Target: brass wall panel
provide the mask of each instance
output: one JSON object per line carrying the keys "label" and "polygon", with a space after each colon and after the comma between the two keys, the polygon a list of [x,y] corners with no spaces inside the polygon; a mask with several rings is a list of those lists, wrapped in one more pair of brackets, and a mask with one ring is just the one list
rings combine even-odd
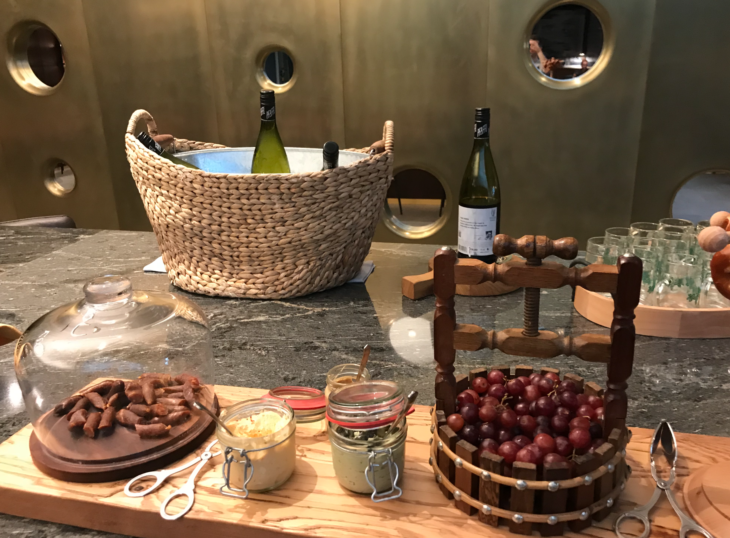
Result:
{"label": "brass wall panel", "polygon": [[2,147],[0,147],[0,222],[11,220],[17,218],[17,214],[11,194],[9,184],[9,177],[4,162]]}
{"label": "brass wall panel", "polygon": [[285,92],[277,94],[277,123],[284,145],[294,147],[321,147],[327,140],[334,140],[344,146],[344,130],[342,84],[342,63],[340,41],[340,6],[337,0],[206,0],[206,6],[221,137],[222,143],[232,146],[254,146],[260,125],[259,106],[259,92],[261,88],[256,76],[263,59],[260,54],[267,49],[279,48],[289,52],[293,59],[295,80]]}
{"label": "brass wall panel", "polygon": [[488,100],[492,108],[492,144],[502,186],[503,206],[502,230],[513,235],[536,233],[557,237],[572,235],[583,241],[592,235],[602,235],[606,227],[625,225],[630,221],[634,176],[636,169],[646,77],[651,42],[654,0],[601,0],[608,13],[616,38],[612,57],[602,72],[588,84],[574,89],[552,89],[535,80],[525,65],[524,39],[530,19],[547,4],[544,0],[490,0],[490,14]]}
{"label": "brass wall panel", "polygon": [[[79,226],[91,228],[118,228],[118,223],[111,183],[99,103],[95,87],[81,0],[24,0],[0,2],[0,33],[4,59],[7,54],[7,37],[11,28],[21,21],[38,21],[50,27],[61,41],[66,59],[66,75],[52,95],[39,96],[27,92],[16,83],[5,65],[0,66],[0,140],[5,160],[7,186],[12,196],[18,217],[59,214],[69,214]],[[77,186],[73,192],[62,198],[54,196],[44,187],[44,175],[49,158],[66,161],[76,173]]]}
{"label": "brass wall panel", "polygon": [[101,108],[116,200],[121,227],[125,229],[151,229],[141,199],[131,176],[125,153],[123,138],[129,118],[135,109],[144,108],[153,115],[161,132],[171,133],[180,138],[216,142],[219,138],[205,11],[203,0],[84,0],[84,8]]}
{"label": "brass wall panel", "polygon": [[[412,167],[425,168],[445,183],[448,204],[455,209],[460,181],[472,146],[474,107],[490,105],[486,98],[489,4],[486,0],[349,0],[341,2],[346,135],[348,146],[366,146],[380,135],[383,121],[389,119],[395,122],[395,170]],[[447,224],[432,236],[418,241],[425,243],[456,243],[456,211],[452,210]],[[374,240],[403,242],[403,238],[389,230],[380,222]]]}
{"label": "brass wall panel", "polygon": [[727,97],[730,86],[730,71],[725,67],[730,51],[730,41],[727,36],[727,22],[730,18],[730,3],[710,0],[664,0],[657,2],[651,58],[649,68],[638,165],[637,169],[632,216],[633,221],[646,220],[654,221],[670,215],[672,199],[676,191],[685,180],[699,172],[710,169],[730,169],[730,102]]}

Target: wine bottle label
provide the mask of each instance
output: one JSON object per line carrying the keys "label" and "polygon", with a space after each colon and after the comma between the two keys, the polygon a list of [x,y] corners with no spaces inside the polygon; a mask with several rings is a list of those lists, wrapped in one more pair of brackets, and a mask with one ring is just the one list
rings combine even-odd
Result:
{"label": "wine bottle label", "polygon": [[476,122],[474,126],[474,137],[482,139],[483,138],[489,138],[489,127],[490,127],[488,122],[480,123],[482,122]]}
{"label": "wine bottle label", "polygon": [[493,254],[493,243],[497,231],[498,215],[499,207],[485,208],[470,208],[459,205],[458,232],[458,248],[459,252],[468,256],[487,256]]}
{"label": "wine bottle label", "polygon": [[269,121],[275,119],[275,105],[261,105],[260,110],[261,120]]}

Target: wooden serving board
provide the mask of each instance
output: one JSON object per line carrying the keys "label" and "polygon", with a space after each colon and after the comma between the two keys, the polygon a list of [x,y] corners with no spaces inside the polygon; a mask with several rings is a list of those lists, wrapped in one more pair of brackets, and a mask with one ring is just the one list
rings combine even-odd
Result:
{"label": "wooden serving board", "polygon": [[[682,309],[638,305],[635,311],[635,322],[636,334],[647,336],[674,338],[730,338],[730,309],[711,308],[707,309],[694,308]],[[612,299],[601,294],[589,291],[581,287],[576,287],[574,302],[575,309],[585,318],[601,326],[610,327],[613,320],[613,314],[614,304]]]}
{"label": "wooden serving board", "polygon": [[[685,504],[687,508],[687,513],[700,525],[714,536],[718,538],[728,536],[730,536],[730,520],[714,506],[706,494],[708,490],[705,485],[708,476],[712,475],[719,466],[713,465],[704,468],[693,474],[685,481],[685,485],[683,489]],[[722,489],[723,494],[727,494],[726,485]],[[727,479],[727,474],[723,476]]]}
{"label": "wooden serving board", "polygon": [[[222,457],[218,456],[200,475],[196,489],[196,502],[191,512],[179,521],[165,521],[158,515],[161,501],[188,479],[187,471],[175,477],[156,492],[144,498],[127,498],[123,492],[125,481],[94,484],[67,483],[48,477],[33,467],[28,451],[29,425],[0,445],[0,512],[146,538],[198,538],[209,535],[218,538],[304,536],[361,538],[365,537],[434,538],[477,536],[490,538],[510,535],[506,528],[492,528],[458,510],[440,493],[428,462],[431,419],[428,406],[417,406],[410,418],[402,499],[375,504],[367,497],[348,492],[340,487],[334,474],[324,422],[297,425],[297,462],[294,475],[283,487],[268,493],[251,495],[246,501],[220,495]],[[628,448],[628,461],[634,471],[626,489],[612,514],[599,524],[575,536],[614,538],[612,526],[617,514],[649,500],[655,486],[649,470],[648,449],[653,430],[633,429],[633,438]],[[682,506],[682,487],[689,474],[711,464],[728,460],[730,456],[730,439],[687,434],[677,434],[680,455],[675,492]],[[652,513],[652,538],[675,537],[680,524],[666,499],[662,498]],[[264,390],[217,386],[216,392],[222,405],[262,395]],[[640,534],[639,526],[626,525],[627,536]]]}

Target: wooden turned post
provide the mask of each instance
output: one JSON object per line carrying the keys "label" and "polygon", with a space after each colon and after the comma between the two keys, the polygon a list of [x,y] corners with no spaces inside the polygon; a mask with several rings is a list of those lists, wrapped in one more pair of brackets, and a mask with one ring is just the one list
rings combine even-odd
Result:
{"label": "wooden turned post", "polygon": [[611,358],[608,368],[607,388],[604,398],[604,432],[610,432],[614,429],[625,429],[628,402],[626,392],[628,379],[632,372],[635,341],[634,310],[639,304],[642,275],[642,263],[640,258],[632,255],[622,255],[617,262],[619,272],[618,277],[617,291],[614,295],[614,315],[611,327]]}
{"label": "wooden turned post", "polygon": [[[493,249],[495,254],[499,256],[505,256],[516,253],[522,255],[526,260],[526,267],[537,267],[541,265],[544,258],[554,255],[564,259],[572,259],[576,257],[578,250],[578,241],[574,238],[564,238],[554,241],[545,236],[538,236],[528,235],[516,240],[507,235],[500,234],[495,237]],[[524,324],[523,335],[536,338],[539,334],[539,317],[540,287],[524,287]]]}
{"label": "wooden turned post", "polygon": [[455,251],[447,247],[443,247],[436,252],[434,259],[434,293],[436,297],[436,307],[434,317],[434,357],[437,364],[436,369],[437,373],[436,377],[435,392],[436,399],[442,402],[443,409],[447,416],[455,412],[456,398],[456,380],[454,374],[455,351],[454,346],[454,331],[456,323],[454,306],[455,284],[454,268],[457,258]]}

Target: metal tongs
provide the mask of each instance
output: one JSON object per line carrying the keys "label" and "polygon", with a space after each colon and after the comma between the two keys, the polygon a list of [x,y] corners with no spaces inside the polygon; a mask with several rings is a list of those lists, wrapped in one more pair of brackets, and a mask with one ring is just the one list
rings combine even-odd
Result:
{"label": "metal tongs", "polygon": [[[664,491],[671,505],[681,522],[679,534],[680,538],[685,538],[690,531],[701,534],[707,538],[715,538],[681,510],[671,490],[676,477],[675,471],[678,454],[676,440],[673,430],[668,422],[662,421],[655,431],[650,449],[651,467],[651,473],[657,485],[656,489],[648,503],[631,511],[622,514],[616,521],[614,527],[616,534],[619,538],[628,538],[620,532],[619,527],[625,519],[636,519],[642,522],[644,526],[644,532],[637,538],[647,538],[651,531],[651,524],[649,518],[649,513],[661,496]],[[668,480],[661,479],[657,474],[656,461],[659,456],[657,452],[660,446],[667,461],[671,467]]]}

